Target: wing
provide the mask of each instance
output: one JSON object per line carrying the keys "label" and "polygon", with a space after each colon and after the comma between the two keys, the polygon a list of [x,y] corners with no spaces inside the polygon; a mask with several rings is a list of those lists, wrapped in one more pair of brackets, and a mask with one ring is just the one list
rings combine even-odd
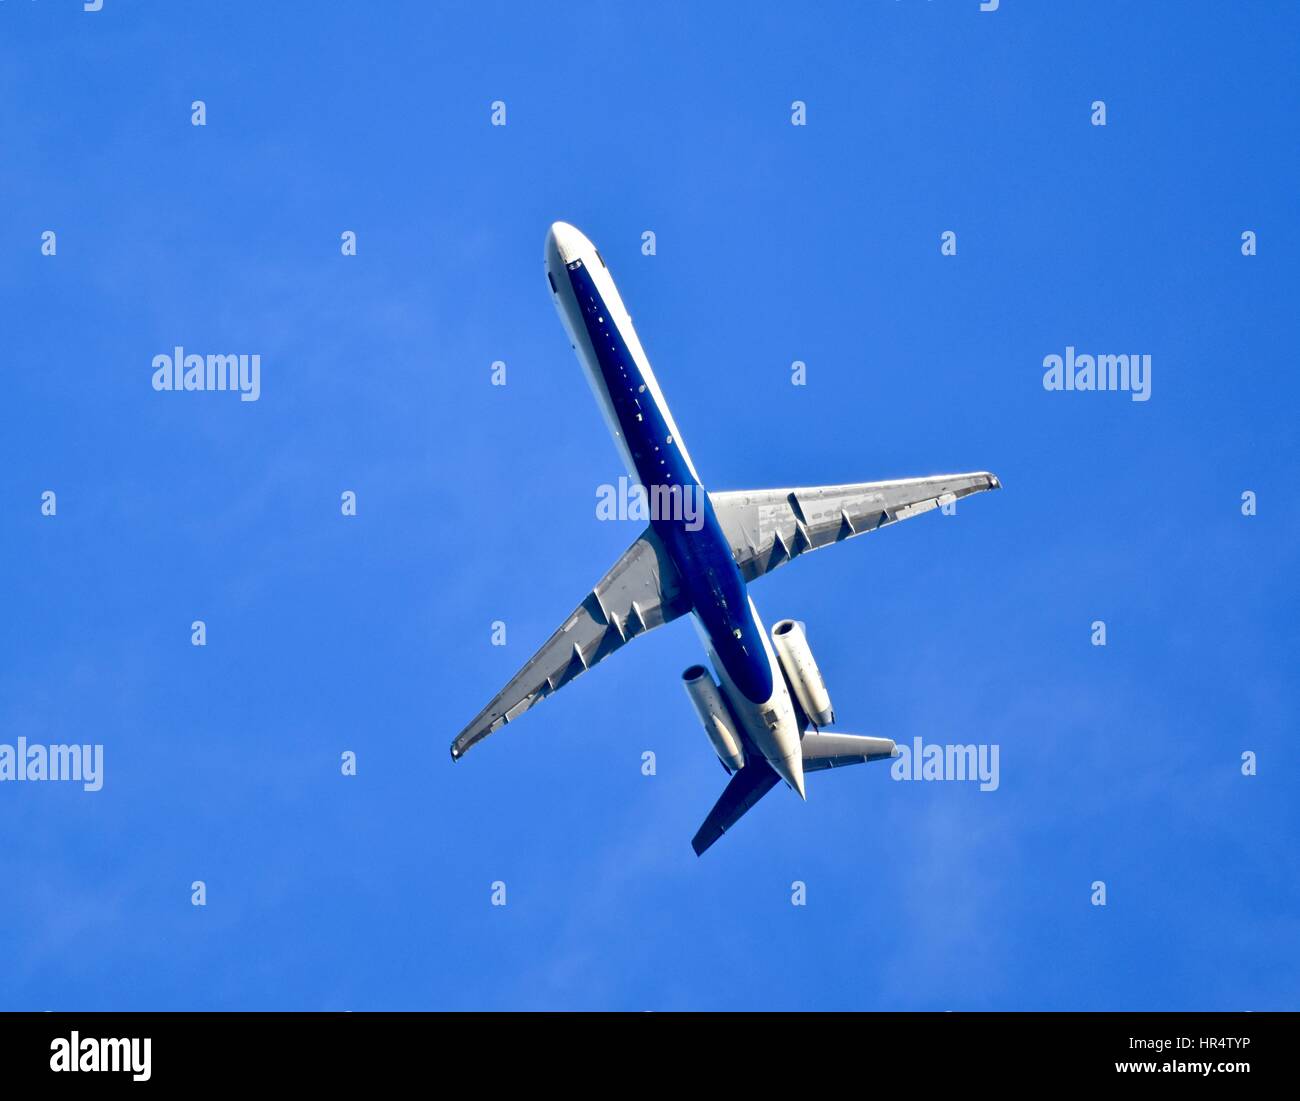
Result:
{"label": "wing", "polygon": [[832,544],[927,511],[973,493],[1001,487],[998,478],[988,472],[978,472],[913,479],[803,488],[735,491],[709,494],[744,580],[752,581],[807,551]]}
{"label": "wing", "polygon": [[453,759],[461,757],[469,747],[518,716],[634,638],[691,610],[678,574],[657,536],[649,527],[620,558],[558,630],[450,745]]}

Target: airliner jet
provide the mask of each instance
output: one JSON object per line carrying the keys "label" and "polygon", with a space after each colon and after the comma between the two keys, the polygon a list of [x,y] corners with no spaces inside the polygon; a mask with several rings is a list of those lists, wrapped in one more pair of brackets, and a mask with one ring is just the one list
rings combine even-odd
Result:
{"label": "airliner jet", "polygon": [[[969,494],[1001,487],[995,475],[983,472],[817,487],[746,490],[706,493],[605,262],[591,242],[574,226],[556,221],[545,239],[545,264],[550,293],[629,474],[651,500],[650,524],[545,644],[450,745],[453,759],[640,635],[689,613],[718,680],[703,665],[693,664],[681,674],[687,694],[730,781],[691,842],[700,855],[781,780],[805,799],[805,773],[894,757],[896,744],[890,739],[827,732],[835,714],[802,624],[788,618],[776,623],[768,637],[746,585],[806,553],[939,507]],[[702,513],[684,506],[698,500]]]}

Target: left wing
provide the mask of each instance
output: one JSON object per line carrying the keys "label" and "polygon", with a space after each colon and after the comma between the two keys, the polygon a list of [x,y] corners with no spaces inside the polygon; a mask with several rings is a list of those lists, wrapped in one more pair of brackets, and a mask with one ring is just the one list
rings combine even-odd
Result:
{"label": "left wing", "polygon": [[833,544],[930,510],[975,492],[1000,488],[999,479],[987,471],[912,479],[802,488],[735,491],[709,494],[744,580],[750,582],[809,550]]}
{"label": "left wing", "polygon": [[635,637],[692,610],[677,571],[652,528],[646,529],[536,654],[453,741],[450,755],[457,760],[469,747],[514,719]]}

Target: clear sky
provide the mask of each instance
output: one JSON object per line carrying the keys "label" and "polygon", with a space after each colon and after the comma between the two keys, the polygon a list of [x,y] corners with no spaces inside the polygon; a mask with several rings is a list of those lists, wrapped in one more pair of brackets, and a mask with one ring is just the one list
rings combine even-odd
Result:
{"label": "clear sky", "polygon": [[[1081,3],[861,0],[812,15],[791,4],[679,4],[636,16],[606,4],[148,3],[8,0],[0,3],[0,355],[6,402],[0,445],[0,743],[103,745],[103,790],[67,783],[0,783],[0,1008],[515,1008],[1296,1009],[1300,979],[1297,559],[1298,9],[1288,3]],[[806,804],[779,788],[701,860],[688,842],[726,781],[677,679],[701,652],[686,620],[639,641],[452,765],[448,742],[585,595],[641,527],[595,519],[596,489],[623,471],[548,298],[541,247],[554,219],[581,226],[607,258],[705,484],[714,489],[833,483],[987,468],[1006,487],[798,562],[751,587],[761,615],[803,619],[845,732],[999,747],[1000,785],[895,782],[883,764],[811,776]],[[175,348],[261,356],[260,398],[153,390],[153,358]],[[1044,357],[1077,352],[1151,355],[1151,397],[1044,390]]]}

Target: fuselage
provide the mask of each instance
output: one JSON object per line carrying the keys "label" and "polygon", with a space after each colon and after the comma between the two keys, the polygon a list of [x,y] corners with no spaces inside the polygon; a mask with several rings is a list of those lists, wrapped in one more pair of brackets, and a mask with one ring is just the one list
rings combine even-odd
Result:
{"label": "fuselage", "polygon": [[803,795],[803,772],[797,715],[770,641],[754,607],[713,508],[658,385],[614,282],[597,250],[581,232],[565,223],[554,223],[547,238],[545,254],[548,279],[555,304],[631,478],[643,486],[651,506],[651,524],[678,571],[692,604],[695,624],[737,720],[749,742],[793,789]]}

